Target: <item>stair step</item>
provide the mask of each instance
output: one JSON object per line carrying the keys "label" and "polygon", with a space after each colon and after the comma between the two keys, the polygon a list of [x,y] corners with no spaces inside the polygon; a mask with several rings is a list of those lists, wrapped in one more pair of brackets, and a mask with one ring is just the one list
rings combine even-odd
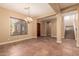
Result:
{"label": "stair step", "polygon": [[74,30],[66,30],[65,33],[65,38],[68,39],[75,39]]}

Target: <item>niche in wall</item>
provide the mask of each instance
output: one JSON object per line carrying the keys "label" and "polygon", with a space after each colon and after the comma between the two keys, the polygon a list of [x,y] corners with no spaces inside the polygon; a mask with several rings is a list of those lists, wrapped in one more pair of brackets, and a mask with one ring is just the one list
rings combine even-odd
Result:
{"label": "niche in wall", "polygon": [[27,33],[27,28],[28,30],[27,24],[25,20],[13,17],[10,17],[10,36],[22,35],[26,35]]}

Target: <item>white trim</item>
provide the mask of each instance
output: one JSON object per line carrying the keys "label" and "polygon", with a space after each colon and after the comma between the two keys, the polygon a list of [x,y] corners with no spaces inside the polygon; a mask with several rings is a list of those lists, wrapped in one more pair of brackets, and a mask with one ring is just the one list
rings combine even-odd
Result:
{"label": "white trim", "polygon": [[3,45],[11,43],[17,42],[29,39],[35,38],[37,37],[29,37],[31,38],[27,38],[15,40],[7,42],[4,42],[0,43],[0,45]]}
{"label": "white trim", "polygon": [[[64,37],[65,36],[60,37],[63,39]],[[56,36],[50,36],[53,37],[58,37]]]}
{"label": "white trim", "polygon": [[32,38],[36,38],[38,37],[34,35],[33,37],[32,35]]}
{"label": "white trim", "polygon": [[79,43],[77,41],[76,43],[76,47],[79,47]]}
{"label": "white trim", "polygon": [[76,44],[76,47],[79,47],[79,44]]}
{"label": "white trim", "polygon": [[57,41],[59,40],[55,41],[58,43],[62,43],[62,41]]}

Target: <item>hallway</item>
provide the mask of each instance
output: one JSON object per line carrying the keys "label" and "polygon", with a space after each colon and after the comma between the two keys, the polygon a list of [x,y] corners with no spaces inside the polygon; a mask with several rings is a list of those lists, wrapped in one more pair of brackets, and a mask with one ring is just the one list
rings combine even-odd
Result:
{"label": "hallway", "polygon": [[47,56],[45,55],[50,56],[72,56],[76,55],[74,56],[79,55],[79,48],[75,47],[75,41],[73,40],[64,40],[63,38],[63,43],[61,44],[57,44],[56,42],[56,38],[44,37],[40,37],[36,39],[31,39],[19,42],[15,43],[8,44],[0,46],[0,55],[5,56],[3,55],[8,56],[8,55],[13,56],[18,56],[16,55],[27,56],[25,55],[29,56],[33,56],[31,55],[38,56]]}

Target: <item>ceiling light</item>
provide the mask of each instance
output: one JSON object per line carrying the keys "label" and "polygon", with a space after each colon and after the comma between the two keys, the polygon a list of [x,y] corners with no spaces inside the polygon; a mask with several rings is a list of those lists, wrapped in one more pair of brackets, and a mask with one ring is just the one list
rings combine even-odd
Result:
{"label": "ceiling light", "polygon": [[28,15],[26,19],[25,17],[25,19],[27,23],[31,23],[33,20],[31,16],[30,15],[30,6],[29,6],[25,8],[24,8],[26,12],[28,9]]}

